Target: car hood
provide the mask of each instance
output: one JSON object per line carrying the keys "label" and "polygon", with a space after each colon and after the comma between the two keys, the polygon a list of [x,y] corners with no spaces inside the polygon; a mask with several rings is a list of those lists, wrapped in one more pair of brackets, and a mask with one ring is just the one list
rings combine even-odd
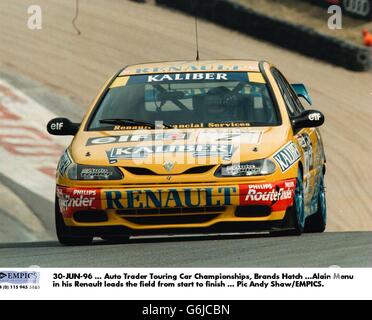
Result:
{"label": "car hood", "polygon": [[172,174],[182,173],[186,170],[197,166],[244,162],[257,159],[267,158],[288,141],[288,130],[283,126],[272,127],[221,129],[156,130],[134,131],[80,131],[73,140],[70,149],[70,153],[74,161],[79,164],[104,166],[111,165],[125,167],[145,168],[160,174],[166,174],[171,166]]}

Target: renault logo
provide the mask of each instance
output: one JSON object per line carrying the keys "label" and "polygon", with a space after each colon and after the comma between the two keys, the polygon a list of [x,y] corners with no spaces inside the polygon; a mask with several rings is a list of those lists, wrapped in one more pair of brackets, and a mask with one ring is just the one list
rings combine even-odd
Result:
{"label": "renault logo", "polygon": [[169,173],[174,167],[175,165],[176,164],[170,161],[166,161],[163,165],[163,166]]}

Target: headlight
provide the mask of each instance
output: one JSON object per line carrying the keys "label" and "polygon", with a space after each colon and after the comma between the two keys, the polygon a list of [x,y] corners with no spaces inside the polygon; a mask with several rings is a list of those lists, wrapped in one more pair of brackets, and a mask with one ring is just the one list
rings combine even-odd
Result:
{"label": "headlight", "polygon": [[69,167],[67,175],[69,179],[74,180],[120,180],[124,177],[122,173],[118,168],[114,167],[89,166],[73,164]]}
{"label": "headlight", "polygon": [[263,159],[261,160],[257,160],[244,163],[227,165],[223,165],[216,171],[215,175],[221,177],[232,177],[255,176],[268,175],[275,172],[276,168],[275,164],[271,160],[267,159]]}

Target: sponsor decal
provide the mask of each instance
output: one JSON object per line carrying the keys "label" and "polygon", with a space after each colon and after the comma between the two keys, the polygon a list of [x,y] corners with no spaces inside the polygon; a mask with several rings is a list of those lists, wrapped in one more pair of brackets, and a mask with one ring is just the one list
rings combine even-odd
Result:
{"label": "sponsor decal", "polygon": [[111,170],[107,168],[95,168],[92,167],[88,168],[84,168],[80,171],[79,176],[79,178],[83,180],[87,180],[92,179],[93,176],[94,178],[95,179],[100,179],[104,178],[105,179],[109,179],[113,174],[112,170]]}
{"label": "sponsor decal", "polygon": [[69,156],[67,151],[66,149],[64,153],[62,156],[59,161],[57,168],[57,169],[62,176],[64,176],[65,175],[68,168],[72,163],[72,161]]}
{"label": "sponsor decal", "polygon": [[312,121],[319,121],[321,118],[321,114],[319,113],[311,113],[308,117],[309,120]]}
{"label": "sponsor decal", "polygon": [[269,201],[271,202],[281,200],[291,199],[292,197],[292,190],[290,189],[286,189],[282,188],[277,191],[276,190],[267,192],[263,191],[258,191],[255,189],[249,189],[249,190],[246,196],[245,201]]}
{"label": "sponsor decal", "polygon": [[121,159],[142,159],[147,157],[150,155],[162,154],[171,153],[192,153],[194,157],[200,157],[221,156],[225,160],[230,160],[235,150],[234,145],[154,145],[152,146],[134,146],[118,147],[107,151],[107,155],[110,163],[115,163]]}
{"label": "sponsor decal", "polygon": [[52,131],[61,131],[63,129],[64,125],[65,124],[61,121],[57,122],[52,122],[50,125],[51,132]]}
{"label": "sponsor decal", "polygon": [[156,74],[140,75],[130,76],[128,81],[128,85],[137,84],[150,84],[155,85],[161,83],[186,82],[207,81],[211,82],[228,81],[244,81],[248,82],[249,80],[247,72],[195,72],[183,73],[160,73]]}
{"label": "sponsor decal", "polygon": [[226,166],[221,167],[221,176],[243,176],[258,175],[260,172],[261,168],[256,166],[255,164],[251,164],[247,163],[248,164],[234,164]]}
{"label": "sponsor decal", "polygon": [[188,208],[204,206],[215,206],[232,205],[233,196],[237,195],[238,189],[236,186],[227,186],[229,187],[207,188],[194,188],[174,189],[152,190],[131,190],[121,191],[117,190],[104,192],[105,204],[107,209],[122,209],[163,208],[184,207]]}
{"label": "sponsor decal", "polygon": [[294,190],[295,186],[295,181],[285,181],[284,184],[285,188],[293,188]]}
{"label": "sponsor decal", "polygon": [[280,167],[282,172],[284,172],[288,170],[291,166],[299,160],[301,156],[299,151],[297,147],[293,142],[289,142],[276,153],[275,153],[273,157]]}
{"label": "sponsor decal", "polygon": [[101,209],[100,190],[94,189],[75,189],[71,188],[57,187],[57,197],[60,210],[64,215],[71,213],[77,209]]}
{"label": "sponsor decal", "polygon": [[102,145],[120,143],[136,142],[153,141],[167,141],[186,140],[190,137],[190,133],[182,132],[175,133],[141,134],[134,134],[114,136],[96,137],[88,139],[86,144],[87,146],[96,145]]}
{"label": "sponsor decal", "polygon": [[261,139],[262,134],[263,133],[258,131],[256,132],[254,131],[250,132],[233,132],[235,131],[227,132],[210,132],[204,131],[199,134],[198,139],[199,139],[203,141],[207,140],[208,141],[223,141],[221,142],[230,141],[235,141],[246,144],[259,144]]}
{"label": "sponsor decal", "polygon": [[310,136],[306,133],[298,136],[298,140],[300,145],[303,150],[304,158],[304,173],[307,174],[313,167],[313,147],[312,142]]}
{"label": "sponsor decal", "polygon": [[160,208],[171,208],[180,207],[191,208],[203,206],[217,206],[240,205],[244,206],[259,205],[264,205],[271,206],[273,210],[284,210],[293,204],[295,185],[295,179],[273,183],[269,183],[229,186],[217,187],[186,188],[172,189],[125,190],[106,190],[102,192],[103,209],[137,209]]}
{"label": "sponsor decal", "polygon": [[304,161],[304,189],[307,194],[311,191],[310,188],[311,187],[309,178],[310,172],[313,168],[314,167],[313,146],[310,136],[306,133],[302,134],[297,137],[300,145],[303,151]]}
{"label": "sponsor decal", "polygon": [[213,128],[238,128],[249,127],[251,126],[250,123],[246,122],[229,122],[227,123],[209,123],[202,127]]}
{"label": "sponsor decal", "polygon": [[293,204],[295,185],[296,187],[295,179],[291,179],[274,183],[253,184],[247,185],[239,185],[240,193],[240,205],[246,206],[253,205],[264,205],[271,206],[272,210],[275,211],[285,210]]}
{"label": "sponsor decal", "polygon": [[218,64],[216,65],[194,65],[174,66],[166,67],[140,68],[136,70],[137,75],[138,74],[151,73],[158,73],[175,72],[179,72],[202,71],[238,71],[242,69],[242,67],[238,65],[224,65]]}
{"label": "sponsor decal", "polygon": [[[251,127],[251,124],[247,122],[233,122],[219,123],[212,122],[208,123],[198,123],[176,124],[172,124],[172,128],[182,130],[186,129],[190,129],[211,128],[244,128]],[[149,126],[136,126],[128,125],[130,126],[122,125],[116,125],[111,129],[114,131],[125,131],[148,130],[153,130],[153,128]]]}
{"label": "sponsor decal", "polygon": [[227,81],[228,79],[227,74],[225,73],[185,73],[183,74],[167,74],[153,75],[149,75],[147,78],[147,82],[151,83],[152,82],[176,81],[205,80],[214,80],[219,81],[223,80]]}
{"label": "sponsor decal", "polygon": [[265,189],[263,190],[269,189],[273,189],[274,187],[274,185],[270,183],[267,183],[263,184],[257,184],[249,185],[249,189],[256,190]]}
{"label": "sponsor decal", "polygon": [[2,271],[0,274],[0,283],[19,284],[38,284],[40,281],[40,274],[39,272],[31,271]]}

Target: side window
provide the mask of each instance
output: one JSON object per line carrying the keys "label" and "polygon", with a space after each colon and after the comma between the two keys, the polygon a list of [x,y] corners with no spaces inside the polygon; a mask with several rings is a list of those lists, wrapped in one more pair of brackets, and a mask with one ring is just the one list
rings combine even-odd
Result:
{"label": "side window", "polygon": [[293,117],[300,114],[298,107],[293,99],[289,86],[287,82],[278,70],[274,69],[273,68],[272,73],[281,91],[283,98],[284,98],[288,113],[289,113],[290,117]]}
{"label": "side window", "polygon": [[278,72],[288,91],[292,99],[295,104],[296,110],[299,114],[303,112],[305,110],[300,100],[294,91],[292,87],[282,74],[278,71]]}

